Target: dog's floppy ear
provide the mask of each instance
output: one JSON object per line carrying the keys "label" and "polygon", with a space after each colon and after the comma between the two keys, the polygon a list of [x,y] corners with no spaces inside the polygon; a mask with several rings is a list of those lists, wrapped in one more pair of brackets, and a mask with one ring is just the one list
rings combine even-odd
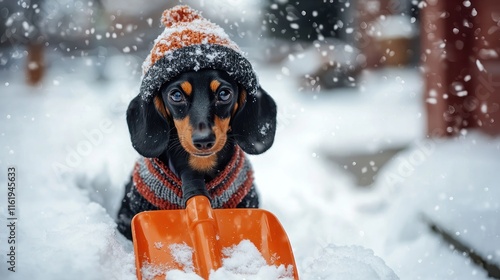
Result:
{"label": "dog's floppy ear", "polygon": [[156,109],[153,102],[145,102],[139,95],[131,101],[127,110],[127,122],[133,146],[142,156],[152,158],[157,157],[164,152],[167,146],[169,139],[170,126],[166,120],[162,118],[160,114]]}
{"label": "dog's floppy ear", "polygon": [[238,145],[248,154],[261,154],[270,148],[273,145],[276,128],[276,122],[277,108],[275,103],[271,96],[260,87],[259,87],[256,94],[247,95],[245,91],[240,92],[240,96],[242,94],[246,95],[243,101],[235,115],[231,125],[232,131]]}

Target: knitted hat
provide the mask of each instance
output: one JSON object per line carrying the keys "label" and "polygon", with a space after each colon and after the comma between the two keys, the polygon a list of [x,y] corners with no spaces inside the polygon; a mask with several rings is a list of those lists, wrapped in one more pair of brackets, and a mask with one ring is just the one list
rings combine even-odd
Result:
{"label": "knitted hat", "polygon": [[246,89],[248,95],[256,94],[259,84],[256,76],[249,61],[243,55],[240,49],[228,36],[221,27],[202,17],[201,13],[185,5],[179,5],[163,12],[161,21],[166,28],[155,41],[153,48],[143,64],[143,73],[140,94],[144,101],[150,102],[163,84],[181,73],[189,71],[197,71],[203,69],[216,69],[225,71],[242,86]]}

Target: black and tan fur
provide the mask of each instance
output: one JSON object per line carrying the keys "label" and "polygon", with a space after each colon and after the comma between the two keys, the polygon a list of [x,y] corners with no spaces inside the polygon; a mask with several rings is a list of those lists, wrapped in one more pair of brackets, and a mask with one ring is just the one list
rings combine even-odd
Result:
{"label": "black and tan fur", "polygon": [[[276,124],[276,105],[271,97],[259,87],[257,94],[250,95],[233,79],[223,70],[205,70],[185,72],[162,85],[150,103],[138,96],[132,100],[127,111],[127,120],[133,146],[143,156],[149,158],[157,158],[170,168],[182,181],[183,186],[192,182],[207,182],[214,178],[226,165],[233,156],[235,144],[239,146],[248,154],[259,154],[267,150],[273,143]],[[138,212],[131,210],[130,192],[132,187],[132,182],[128,182],[118,215],[118,230],[131,239],[130,220]],[[236,207],[258,207],[258,196],[252,192]],[[184,198],[189,200],[189,194],[184,193]]]}

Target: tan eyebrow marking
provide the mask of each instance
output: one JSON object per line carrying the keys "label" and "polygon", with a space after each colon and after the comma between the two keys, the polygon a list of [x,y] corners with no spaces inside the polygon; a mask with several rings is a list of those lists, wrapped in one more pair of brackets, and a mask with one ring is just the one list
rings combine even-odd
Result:
{"label": "tan eyebrow marking", "polygon": [[160,112],[165,118],[170,115],[168,111],[163,104],[163,101],[161,97],[159,96],[155,96],[154,99],[154,105],[156,108],[158,112]]}
{"label": "tan eyebrow marking", "polygon": [[210,88],[213,92],[217,92],[216,91],[220,85],[221,83],[220,81],[216,80],[212,80],[212,82],[210,84]]}
{"label": "tan eyebrow marking", "polygon": [[188,95],[190,95],[192,92],[192,85],[187,81],[185,81],[180,84],[180,85],[183,91]]}

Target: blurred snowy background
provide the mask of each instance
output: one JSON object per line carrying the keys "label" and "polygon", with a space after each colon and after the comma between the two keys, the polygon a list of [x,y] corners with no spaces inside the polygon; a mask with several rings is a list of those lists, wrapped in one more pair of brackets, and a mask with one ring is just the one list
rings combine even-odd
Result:
{"label": "blurred snowy background", "polygon": [[[500,12],[492,0],[478,8],[468,1],[443,1],[380,0],[290,1],[284,0],[150,1],[70,0],[20,1],[0,0],[0,222],[0,279],[136,279],[132,245],[115,231],[114,218],[137,154],[131,145],[125,120],[125,111],[129,102],[138,92],[142,63],[161,30],[159,19],[164,9],[182,2],[202,11],[204,16],[221,25],[248,55],[264,87],[278,103],[278,129],[274,147],[263,155],[251,157],[263,208],[276,214],[289,234],[301,279],[393,279],[397,276],[402,279],[500,279],[500,139],[494,116],[499,110],[500,82],[498,60],[500,25]],[[16,273],[8,272],[7,169],[11,165],[17,169]],[[463,71],[456,75],[463,83],[477,80],[483,91],[467,92],[463,85],[442,77],[457,70]],[[429,61],[435,50],[440,50],[437,66],[470,61],[465,67],[444,66],[444,72],[434,71]],[[473,30],[484,48],[464,37],[466,28]],[[477,47],[478,58],[471,60],[462,49]],[[424,35],[435,48],[422,50]],[[478,95],[458,105],[445,102]],[[459,20],[452,21],[454,13],[450,7],[460,7]],[[435,25],[426,22],[434,16],[444,21]],[[449,36],[463,36],[449,44]],[[473,22],[470,18],[490,20]],[[451,47],[458,52],[455,60]]]}

